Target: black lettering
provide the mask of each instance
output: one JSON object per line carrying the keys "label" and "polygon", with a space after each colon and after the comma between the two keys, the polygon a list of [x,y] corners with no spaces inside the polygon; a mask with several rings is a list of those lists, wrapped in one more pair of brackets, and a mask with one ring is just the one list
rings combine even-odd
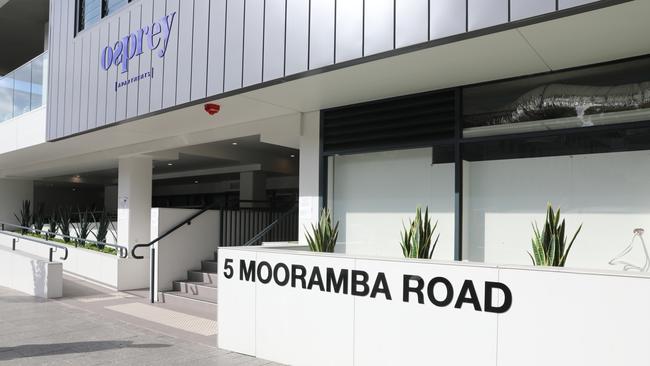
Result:
{"label": "black lettering", "polygon": [[380,272],[377,276],[372,290],[370,296],[371,298],[375,298],[378,293],[383,293],[387,300],[392,300],[392,299],[386,278],[385,274]]}
{"label": "black lettering", "polygon": [[[264,261],[261,261],[257,268],[257,278],[260,282],[264,284],[268,284],[271,281],[272,277],[272,270],[271,266],[268,262]],[[263,277],[262,268],[266,268],[266,277]]]}
{"label": "black lettering", "polygon": [[[424,296],[422,291],[424,287],[424,280],[420,276],[412,275],[403,275],[403,302],[410,303],[410,293],[415,293],[418,299],[418,303],[424,304]],[[411,287],[411,282],[412,280],[416,281],[417,285],[416,287]]]}
{"label": "black lettering", "polygon": [[[275,281],[277,285],[282,286],[284,286],[288,284],[289,280],[289,270],[287,266],[283,263],[278,263],[274,268],[273,276]],[[284,273],[284,279],[280,281],[280,274],[279,276],[280,269],[282,269]]]}
{"label": "black lettering", "polygon": [[233,259],[229,258],[226,258],[224,262],[224,275],[227,279],[231,279],[233,277],[234,271],[233,266],[232,268]]}
{"label": "black lettering", "polygon": [[341,269],[339,273],[338,280],[333,268],[327,268],[326,273],[326,291],[331,292],[333,288],[335,293],[339,293],[348,294],[348,269]]}
{"label": "black lettering", "polygon": [[[454,308],[460,309],[464,303],[468,303],[473,305],[475,311],[481,311],[481,306],[474,286],[472,280],[465,280],[461,289],[457,300]],[[469,297],[467,296],[469,292]]]}
{"label": "black lettering", "polygon": [[306,288],[306,283],[305,279],[306,273],[306,269],[304,266],[300,265],[295,265],[295,264],[291,266],[292,275],[291,276],[291,286],[295,288],[296,287],[296,283],[299,279],[301,283],[301,287],[304,289]]}
{"label": "black lettering", "polygon": [[325,291],[322,278],[320,271],[318,267],[313,267],[312,273],[309,280],[308,289],[310,290],[315,286],[319,286],[317,287],[321,290],[319,291]]}
{"label": "black lettering", "polygon": [[[510,308],[512,304],[512,295],[511,291],[505,284],[496,282],[485,282],[485,301],[484,308],[486,312],[495,313],[503,313],[507,312]],[[503,305],[499,306],[493,306],[493,289],[501,290],[504,298]]]}
{"label": "black lettering", "polygon": [[255,282],[255,271],[256,263],[255,261],[251,261],[250,260],[248,268],[246,265],[246,261],[244,260],[240,260],[240,280]]}
{"label": "black lettering", "polygon": [[[444,307],[450,305],[453,300],[454,293],[452,284],[446,278],[440,277],[436,277],[430,281],[428,285],[427,292],[429,299],[434,305],[440,307]],[[442,300],[438,300],[435,296],[435,286],[439,283],[444,285],[446,289],[446,297]]]}
{"label": "black lettering", "polygon": [[[370,289],[367,283],[369,278],[368,273],[364,271],[352,270],[352,285],[351,294],[354,296],[367,296],[370,290]],[[357,289],[361,285],[362,290]]]}

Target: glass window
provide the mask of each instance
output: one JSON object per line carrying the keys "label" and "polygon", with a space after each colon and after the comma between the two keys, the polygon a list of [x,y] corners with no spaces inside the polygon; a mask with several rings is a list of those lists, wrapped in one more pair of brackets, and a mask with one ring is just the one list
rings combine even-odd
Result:
{"label": "glass window", "polygon": [[79,14],[78,31],[83,30],[98,22],[102,18],[117,11],[125,5],[129,3],[132,0],[79,0]]}
{"label": "glass window", "polygon": [[400,244],[402,230],[415,216],[416,208],[421,207],[423,212],[428,208],[432,225],[438,223],[433,238],[440,237],[432,258],[440,260],[454,260],[454,164],[443,158],[438,162],[438,148],[422,148],[417,149],[390,151],[330,157],[329,162],[333,165],[332,196],[331,208],[335,219],[339,221],[339,251],[354,255],[363,255],[402,258],[403,254]]}
{"label": "glass window", "polygon": [[650,59],[641,59],[633,61],[562,72],[483,85],[464,89],[464,137],[474,137],[582,127],[647,120],[650,116],[650,77],[647,72],[650,67]]}
{"label": "glass window", "polygon": [[0,122],[8,120],[13,118],[13,96],[14,78],[13,73],[9,73],[0,79]]}
{"label": "glass window", "polygon": [[106,10],[105,14],[107,15],[112,14],[115,12],[123,6],[127,4],[131,0],[106,0]]}

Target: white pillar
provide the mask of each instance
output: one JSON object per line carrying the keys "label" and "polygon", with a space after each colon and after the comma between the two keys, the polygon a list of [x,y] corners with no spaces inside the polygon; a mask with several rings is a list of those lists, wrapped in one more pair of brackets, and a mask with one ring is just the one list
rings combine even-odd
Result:
{"label": "white pillar", "polygon": [[[152,174],[153,165],[151,157],[142,156],[123,158],[119,160],[117,205],[118,217],[118,244],[126,246],[132,249],[134,245],[149,242],[151,238]],[[118,273],[118,290],[140,289],[149,287],[150,274],[149,249],[141,248],[137,254],[147,257],[139,261],[130,257],[119,262]]]}
{"label": "white pillar", "polygon": [[310,228],[312,223],[317,223],[319,214],[319,209],[321,204],[319,194],[320,172],[320,142],[319,138],[320,132],[320,112],[316,111],[302,114],[300,144],[300,160],[299,164],[300,168],[299,181],[299,240],[301,244],[306,245],[305,234],[305,228]]}

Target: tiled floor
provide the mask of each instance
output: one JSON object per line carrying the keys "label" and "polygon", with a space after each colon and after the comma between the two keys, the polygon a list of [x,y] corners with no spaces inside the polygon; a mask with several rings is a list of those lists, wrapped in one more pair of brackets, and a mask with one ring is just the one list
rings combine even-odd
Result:
{"label": "tiled floor", "polygon": [[[249,365],[274,365],[266,361],[222,350],[216,349],[216,335],[205,331],[206,322],[195,314],[188,314],[189,323],[183,323],[184,315],[180,310],[157,306],[154,315],[175,314],[178,318],[176,322],[158,322],[156,318],[142,317],[143,309],[152,306],[143,299],[137,296],[109,291],[67,278],[64,287],[64,298],[59,300],[42,300],[0,287],[0,364],[5,365],[191,365],[195,366],[204,365],[242,366]],[[113,311],[119,309],[135,309],[138,311]],[[199,331],[194,331],[191,324],[196,324]]]}

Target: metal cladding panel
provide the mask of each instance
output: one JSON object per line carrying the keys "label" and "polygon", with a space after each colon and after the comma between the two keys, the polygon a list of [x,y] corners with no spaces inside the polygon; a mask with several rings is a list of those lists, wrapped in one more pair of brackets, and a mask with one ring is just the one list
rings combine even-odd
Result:
{"label": "metal cladding panel", "polygon": [[87,124],[85,129],[90,129],[95,128],[97,121],[97,103],[99,87],[100,82],[99,81],[100,71],[98,67],[96,67],[99,63],[100,52],[96,51],[100,49],[100,39],[101,32],[93,32],[91,35],[90,43],[88,51],[89,57],[88,65],[89,71],[89,77],[87,81],[88,85],[87,91],[88,97],[88,102],[86,114]]}
{"label": "metal cladding panel", "polygon": [[364,0],[347,0],[343,1],[338,1],[336,5],[336,41],[335,50],[336,58],[335,62],[342,62],[362,57],[363,55],[363,22]]}
{"label": "metal cladding panel", "polygon": [[[137,111],[137,115],[142,115],[149,112],[150,104],[150,99],[152,80],[151,78],[143,78],[138,83]],[[154,15],[154,0],[143,0],[141,14],[141,25],[144,27],[149,27],[153,23]],[[152,70],[152,53],[144,54],[139,57],[139,68],[142,74]]]}
{"label": "metal cladding panel", "polygon": [[590,3],[597,2],[594,0],[559,0],[559,10],[561,10],[565,9],[582,5],[585,5]]}
{"label": "metal cladding panel", "polygon": [[365,1],[364,18],[364,56],[370,55],[390,50],[394,48],[394,0],[375,0],[371,1]]}
{"label": "metal cladding panel", "polygon": [[59,81],[55,86],[58,91],[57,110],[57,119],[55,125],[55,132],[56,136],[65,136],[65,108],[67,96],[67,92],[66,65],[68,61],[73,62],[69,56],[68,58],[68,49],[73,47],[72,43],[68,41],[69,39],[66,29],[69,25],[69,20],[70,14],[73,10],[69,5],[74,5],[72,0],[65,1],[62,1],[60,6],[61,10],[61,25],[57,34],[59,41],[59,47],[60,51],[59,56],[58,68],[57,72]]}
{"label": "metal cladding panel", "polygon": [[467,30],[467,5],[466,1],[450,0],[430,0],[430,40],[438,39],[466,32]]}
{"label": "metal cladding panel", "polygon": [[397,48],[419,43],[426,42],[429,36],[429,0],[396,0],[395,17],[395,45]]}
{"label": "metal cladding panel", "polygon": [[310,30],[309,65],[310,70],[333,64],[334,62],[334,52],[335,42],[334,38],[335,32],[335,0],[311,0]]}
{"label": "metal cladding panel", "polygon": [[[176,105],[176,96],[178,76],[178,60],[186,55],[179,55],[179,20],[180,16],[179,5],[179,0],[167,0],[167,7],[166,14],[176,13],[174,20],[175,26],[172,27],[171,33],[165,55],[164,60],[164,71],[162,91],[163,91],[162,108],[168,108]],[[192,0],[183,0],[185,2]]]}
{"label": "metal cladding panel", "polygon": [[209,26],[210,4],[210,0],[195,0],[194,5],[194,23],[193,30],[192,55],[192,65],[191,90],[190,99],[194,100],[206,97],[207,77],[208,49]]}
{"label": "metal cladding panel", "polygon": [[88,128],[88,113],[90,101],[90,93],[89,86],[91,78],[90,76],[91,72],[90,67],[91,53],[91,42],[93,33],[86,35],[83,40],[82,47],[82,55],[80,73],[81,77],[80,94],[80,99],[79,122],[77,132],[87,130]]}
{"label": "metal cladding panel", "polygon": [[[119,67],[113,66],[104,72],[107,74],[107,84],[106,113],[105,124],[107,125],[116,122],[115,116],[117,93],[115,89],[115,86],[118,80]],[[110,47],[114,47],[117,43],[122,32],[120,25],[119,18],[112,17],[109,22],[109,34],[107,46]]]}
{"label": "metal cladding panel", "polygon": [[[126,118],[132,118],[138,115],[138,107],[139,83],[135,82],[131,82],[126,88]],[[130,24],[129,28],[130,30],[129,34],[136,34],[141,29],[142,19],[142,2],[134,6],[129,13],[130,15]],[[135,58],[130,61],[127,76],[129,80],[132,80],[140,75],[140,60],[142,57]]]}
{"label": "metal cladding panel", "polygon": [[286,38],[285,75],[290,75],[308,70],[309,36],[309,0],[287,0]]}
{"label": "metal cladding panel", "polygon": [[226,0],[210,0],[209,32],[208,49],[207,89],[207,95],[215,95],[223,92],[224,80],[225,45],[226,23]]}
{"label": "metal cladding panel", "polygon": [[245,1],[239,0],[228,0],[227,7],[226,32],[226,41],[224,91],[228,91],[241,88],[242,84],[243,51]]}
{"label": "metal cladding panel", "polygon": [[518,20],[552,12],[556,10],[556,0],[510,0],[511,20]]}
{"label": "metal cladding panel", "polygon": [[265,0],[264,40],[263,79],[265,81],[276,79],[284,76],[284,62],[285,26],[285,13],[286,9],[285,4],[286,0]]}
{"label": "metal cladding panel", "polygon": [[468,30],[470,31],[506,23],[508,22],[509,12],[509,0],[468,0]]}
{"label": "metal cladding panel", "polygon": [[[115,121],[120,121],[126,119],[127,96],[128,86],[117,89],[116,105],[115,110]],[[130,33],[130,12],[119,13],[119,22],[120,32],[118,41],[120,41]],[[129,71],[133,65],[129,64],[127,72],[123,72],[122,67],[116,67],[117,71],[117,81],[120,82],[125,81],[129,79]],[[127,62],[128,58],[124,54],[123,62]]]}
{"label": "metal cladding panel", "polygon": [[[151,67],[153,74],[150,85],[149,106],[149,111],[154,112],[162,109],[164,76],[166,67],[165,62],[165,58],[158,57],[157,52],[151,52],[150,55],[151,63]],[[164,17],[167,13],[167,1],[153,0],[153,21],[158,21]],[[173,24],[177,24],[175,20]]]}
{"label": "metal cladding panel", "polygon": [[183,0],[178,4],[180,5],[177,17],[178,23],[178,43],[177,62],[176,99],[174,104],[181,104],[190,102],[192,76],[193,42],[194,0]]}
{"label": "metal cladding panel", "polygon": [[[205,98],[218,99],[220,94],[268,81],[394,49],[529,17],[556,11],[556,0],[238,0],[138,0],[125,5],[95,24],[80,32],[76,32],[76,0],[50,1],[50,34],[47,137],[52,140],[119,122]],[[102,65],[102,51],[112,49],[124,39],[137,39],[139,31],[161,26],[168,16],[173,16],[169,33],[158,27],[155,40],[142,35],[137,55],[131,55],[127,72],[122,72],[120,65]],[[558,0],[557,7],[562,9],[595,2],[580,0]]]}
{"label": "metal cladding panel", "polygon": [[[94,65],[98,71],[97,84],[97,107],[96,105],[97,113],[95,127],[100,127],[106,124],[107,102],[108,97],[107,93],[111,93],[111,88],[108,84],[108,80],[109,72],[102,69],[99,65]],[[95,50],[98,54],[102,51],[98,51],[109,44],[110,28],[110,23],[106,22],[106,23],[101,24],[99,31],[99,47]]]}
{"label": "metal cladding panel", "polygon": [[244,30],[244,42],[243,71],[242,86],[248,86],[261,83],[262,81],[264,33],[264,0],[246,0],[245,5]]}

